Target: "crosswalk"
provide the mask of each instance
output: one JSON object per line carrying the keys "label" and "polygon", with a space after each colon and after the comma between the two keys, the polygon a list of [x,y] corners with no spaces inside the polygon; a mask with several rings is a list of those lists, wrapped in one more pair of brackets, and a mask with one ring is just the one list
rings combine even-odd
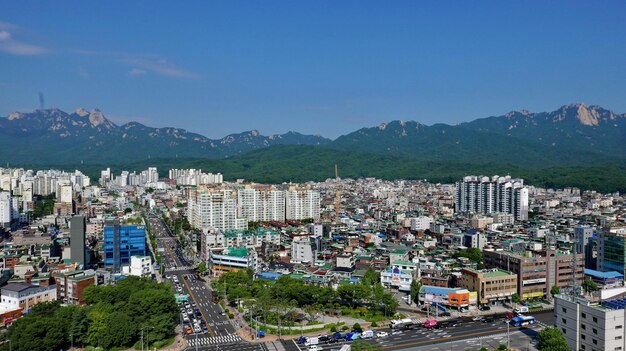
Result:
{"label": "crosswalk", "polygon": [[242,341],[242,340],[238,335],[234,334],[228,335],[222,335],[211,337],[199,337],[196,339],[195,337],[191,337],[187,340],[189,345],[190,346],[194,346],[198,345],[198,346],[218,344],[227,344],[236,343]]}
{"label": "crosswalk", "polygon": [[181,266],[177,267],[169,267],[165,268],[165,272],[185,271],[192,270],[196,267],[193,266]]}

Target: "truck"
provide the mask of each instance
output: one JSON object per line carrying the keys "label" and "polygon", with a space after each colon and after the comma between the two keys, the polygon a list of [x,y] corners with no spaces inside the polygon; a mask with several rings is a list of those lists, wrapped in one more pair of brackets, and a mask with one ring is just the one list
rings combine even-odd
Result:
{"label": "truck", "polygon": [[313,345],[318,345],[319,343],[319,338],[317,337],[308,337],[304,344],[306,345],[304,346],[309,346],[309,347]]}
{"label": "truck", "polygon": [[438,323],[437,320],[431,319],[425,321],[423,326],[428,329],[436,327]]}
{"label": "truck", "polygon": [[361,333],[361,338],[365,339],[369,338],[373,338],[374,336],[374,332],[370,330],[366,330]]}
{"label": "truck", "polygon": [[535,318],[531,316],[526,316],[520,315],[510,320],[510,324],[515,327],[520,327],[534,324],[536,323],[536,319]]}
{"label": "truck", "polygon": [[524,305],[520,306],[515,309],[514,310],[515,313],[519,314],[523,313],[527,313],[529,310],[527,306],[522,306]]}
{"label": "truck", "polygon": [[390,328],[393,330],[403,330],[413,328],[419,326],[419,320],[417,319],[405,318],[404,319],[396,320],[391,320],[390,323]]}

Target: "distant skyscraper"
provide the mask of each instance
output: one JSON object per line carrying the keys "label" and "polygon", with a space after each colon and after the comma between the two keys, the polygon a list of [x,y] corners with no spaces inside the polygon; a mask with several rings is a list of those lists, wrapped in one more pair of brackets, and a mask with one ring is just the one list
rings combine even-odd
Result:
{"label": "distant skyscraper", "polygon": [[70,241],[71,257],[71,261],[79,264],[85,267],[86,263],[86,249],[85,242],[86,224],[86,220],[84,216],[73,216],[70,221]]}
{"label": "distant skyscraper", "polygon": [[111,268],[115,271],[120,271],[122,265],[130,265],[130,258],[133,256],[146,256],[146,235],[144,226],[123,226],[119,224],[119,220],[114,220],[105,222],[104,233],[104,264],[106,268]]}
{"label": "distant skyscraper", "polygon": [[528,220],[528,189],[523,186],[523,180],[496,176],[492,178],[480,176],[466,176],[461,180],[456,182],[455,201],[455,211],[462,213],[475,213],[488,214],[497,212],[513,214],[516,220]]}

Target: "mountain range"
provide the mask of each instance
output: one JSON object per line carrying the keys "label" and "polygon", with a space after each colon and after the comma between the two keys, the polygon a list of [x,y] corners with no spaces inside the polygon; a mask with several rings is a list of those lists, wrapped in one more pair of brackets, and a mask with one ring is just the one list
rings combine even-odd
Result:
{"label": "mountain range", "polygon": [[533,167],[609,163],[624,163],[626,159],[626,114],[618,114],[598,106],[587,106],[583,104],[569,104],[551,112],[532,113],[524,110],[510,112],[505,115],[484,118],[456,125],[436,124],[430,126],[411,121],[394,121],[374,127],[363,128],[333,140],[319,136],[302,134],[295,132],[265,136],[254,130],[228,135],[220,139],[212,139],[179,128],[152,128],[137,122],[132,122],[119,126],[111,121],[98,109],[88,111],[82,108],[70,113],[55,109],[42,109],[27,113],[15,112],[0,120],[0,161],[23,164],[70,165],[81,163],[120,165],[155,158],[206,158],[217,159],[239,155],[277,145],[307,145],[312,147],[432,160],[450,160],[480,163],[511,164]]}

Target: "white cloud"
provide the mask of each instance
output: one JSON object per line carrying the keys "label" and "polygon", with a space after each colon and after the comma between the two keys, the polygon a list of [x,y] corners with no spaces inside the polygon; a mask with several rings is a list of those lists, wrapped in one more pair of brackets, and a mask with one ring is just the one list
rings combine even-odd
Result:
{"label": "white cloud", "polygon": [[128,73],[132,76],[147,74],[148,72],[163,76],[176,78],[193,79],[199,78],[198,74],[187,70],[176,65],[164,59],[153,59],[142,57],[130,57],[119,60],[120,61],[133,67],[133,69]]}
{"label": "white cloud", "polygon": [[132,68],[128,73],[129,76],[134,77],[142,76],[147,74],[147,71],[137,68]]}
{"label": "white cloud", "polygon": [[14,55],[39,55],[48,52],[46,48],[39,46],[27,43],[14,39],[12,33],[17,27],[9,23],[4,22],[0,22],[0,51]]}

